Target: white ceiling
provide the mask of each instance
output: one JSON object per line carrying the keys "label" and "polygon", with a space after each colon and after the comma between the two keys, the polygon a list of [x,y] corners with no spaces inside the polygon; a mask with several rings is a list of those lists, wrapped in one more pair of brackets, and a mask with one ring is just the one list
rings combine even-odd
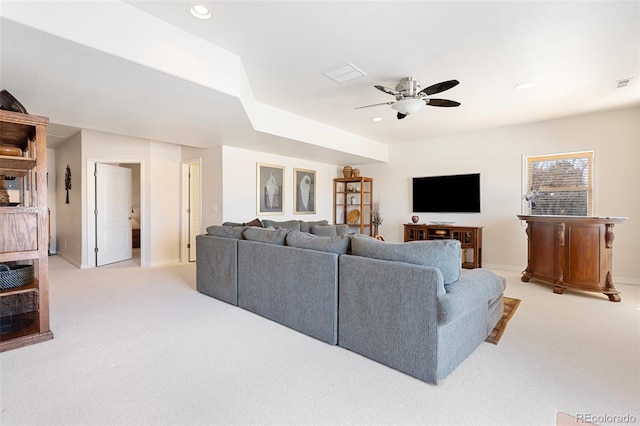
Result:
{"label": "white ceiling", "polygon": [[[392,144],[527,122],[539,121],[640,104],[640,1],[461,2],[433,1],[253,1],[201,1],[212,9],[213,19],[201,22],[187,14],[191,1],[128,1],[136,8],[234,53],[241,57],[255,100],[375,141]],[[251,133],[251,126],[239,99],[125,60],[3,19],[2,24],[1,83],[32,112],[52,117],[53,129],[71,132],[77,127],[148,137],[157,140],[203,146],[202,140],[223,140],[225,135]],[[355,110],[359,106],[390,101],[394,98],[373,88],[377,84],[393,88],[400,78],[413,76],[426,86],[449,79],[458,79],[461,85],[435,96],[461,102],[458,108],[426,107],[399,122],[389,105]],[[322,72],[351,62],[367,74],[363,77],[341,84],[328,80]],[[289,150],[295,145],[269,136],[255,139],[264,141],[263,150],[280,145]],[[521,82],[534,82],[533,88],[516,92],[512,87]],[[627,88],[616,88],[617,79],[633,78]],[[381,122],[371,122],[373,116],[383,117]],[[339,154],[330,160],[340,162]]]}

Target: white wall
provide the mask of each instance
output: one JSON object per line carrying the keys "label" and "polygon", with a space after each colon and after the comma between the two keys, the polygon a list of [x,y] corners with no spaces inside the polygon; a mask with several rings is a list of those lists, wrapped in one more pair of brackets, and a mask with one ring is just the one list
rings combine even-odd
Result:
{"label": "white wall", "polygon": [[[82,218],[82,195],[83,181],[82,183],[83,170],[81,157],[82,143],[81,133],[79,132],[56,149],[55,160],[55,190],[51,190],[51,182],[50,182],[48,198],[55,198],[55,216],[56,226],[52,228],[52,239],[56,239],[56,249],[59,255],[79,268],[82,263],[82,243],[83,239]],[[72,187],[69,193],[69,204],[66,204],[65,175],[67,164],[71,171],[71,183]],[[50,181],[53,176],[49,175]]]}
{"label": "white wall", "polygon": [[[49,205],[52,211],[52,241],[57,242],[57,253],[76,266],[83,268],[95,266],[91,248],[95,246],[91,224],[92,200],[91,166],[97,162],[126,164],[135,169],[139,169],[139,182],[133,192],[142,187],[137,197],[140,205],[136,215],[140,214],[142,246],[141,261],[143,266],[152,266],[179,262],[180,146],[172,144],[86,130],[82,130],[55,150],[49,150],[50,160],[54,159],[56,165],[49,165]],[[69,205],[65,203],[64,177],[67,163],[72,171],[72,186]]]}
{"label": "white wall", "polygon": [[[222,174],[223,192],[222,199],[223,209],[220,223],[203,223],[204,227],[215,224],[220,224],[225,221],[238,222],[247,222],[257,217],[278,221],[293,219],[306,220],[315,220],[326,219],[332,222],[333,216],[332,208],[333,198],[332,186],[333,178],[339,177],[340,167],[334,165],[240,149],[224,145],[222,149]],[[283,187],[284,203],[284,214],[278,215],[257,215],[257,163],[263,163],[284,166],[284,182]],[[294,188],[293,173],[294,168],[316,170],[316,214],[294,215],[295,192]]]}
{"label": "white wall", "polygon": [[379,231],[389,241],[403,241],[403,224],[409,222],[411,215],[411,177],[481,172],[481,214],[419,214],[421,222],[451,220],[460,225],[483,226],[483,265],[521,270],[526,266],[527,256],[525,228],[515,216],[521,212],[521,199],[522,155],[595,149],[595,216],[629,216],[629,221],[615,227],[613,270],[615,282],[640,284],[640,264],[637,260],[640,246],[640,107],[602,113],[483,131],[391,146],[389,163],[360,166],[362,174],[374,178],[376,194],[384,221]]}

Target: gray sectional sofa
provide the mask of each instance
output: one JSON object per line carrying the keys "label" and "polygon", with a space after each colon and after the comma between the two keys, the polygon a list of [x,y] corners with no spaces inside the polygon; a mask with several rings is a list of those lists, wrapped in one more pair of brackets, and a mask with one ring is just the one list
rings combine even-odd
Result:
{"label": "gray sectional sofa", "polygon": [[455,369],[489,334],[502,315],[505,281],[493,272],[481,269],[462,271],[460,243],[455,240],[391,243],[360,235],[344,235],[345,229],[323,223],[297,225],[286,222],[262,222],[270,228],[247,226],[214,226],[207,228],[207,234],[197,236],[197,289],[202,293],[250,311],[330,344],[335,344],[427,382],[437,384]]}

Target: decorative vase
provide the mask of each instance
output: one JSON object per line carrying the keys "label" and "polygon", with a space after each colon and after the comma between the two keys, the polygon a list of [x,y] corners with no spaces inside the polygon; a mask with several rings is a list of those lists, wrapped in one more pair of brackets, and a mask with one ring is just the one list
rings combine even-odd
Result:
{"label": "decorative vase", "polygon": [[352,177],[360,177],[360,172],[358,168],[353,168],[352,171]]}
{"label": "decorative vase", "polygon": [[417,223],[418,223],[419,219],[419,216],[415,215],[411,217],[411,219],[414,224]]}
{"label": "decorative vase", "polygon": [[351,166],[344,166],[342,170],[343,176],[345,178],[350,178],[352,177],[353,169]]}

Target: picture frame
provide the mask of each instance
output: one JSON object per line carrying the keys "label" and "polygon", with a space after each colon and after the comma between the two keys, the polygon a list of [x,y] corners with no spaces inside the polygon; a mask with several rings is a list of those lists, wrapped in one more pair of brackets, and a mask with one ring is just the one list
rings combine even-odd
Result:
{"label": "picture frame", "polygon": [[257,163],[257,211],[258,215],[277,215],[284,214],[284,166],[261,163]]}
{"label": "picture frame", "polygon": [[294,175],[294,192],[295,196],[294,207],[294,214],[315,214],[316,210],[315,206],[316,202],[316,192],[315,188],[316,178],[316,171],[312,170],[298,168],[294,168],[293,177]]}

